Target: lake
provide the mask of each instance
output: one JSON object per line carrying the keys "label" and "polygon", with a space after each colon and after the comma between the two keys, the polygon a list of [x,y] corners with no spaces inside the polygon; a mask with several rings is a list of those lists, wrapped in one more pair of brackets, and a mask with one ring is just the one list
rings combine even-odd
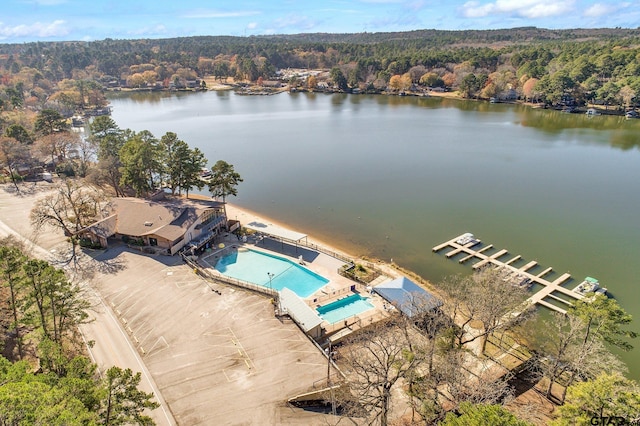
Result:
{"label": "lake", "polygon": [[[347,251],[395,262],[434,282],[454,273],[468,273],[472,270],[431,252],[433,246],[466,232],[509,252],[554,268],[557,274],[572,273],[571,289],[586,276],[596,277],[635,319],[634,329],[640,331],[640,222],[640,121],[614,116],[586,116],[519,106],[447,99],[359,95],[287,93],[271,96],[242,96],[229,92],[207,92],[191,94],[146,93],[112,97],[113,119],[122,128],[151,131],[158,138],[170,130],[193,147],[200,147],[212,164],[221,159],[233,164],[244,180],[232,202],[326,240]],[[640,379],[640,348],[622,355],[634,379]]]}

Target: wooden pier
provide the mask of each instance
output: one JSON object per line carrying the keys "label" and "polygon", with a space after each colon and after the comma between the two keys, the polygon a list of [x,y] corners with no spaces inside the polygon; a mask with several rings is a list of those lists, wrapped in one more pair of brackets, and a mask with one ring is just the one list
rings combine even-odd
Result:
{"label": "wooden pier", "polygon": [[[436,246],[432,250],[436,253],[448,248],[445,257],[451,258],[462,253],[464,256],[459,259],[459,263],[465,263],[473,258],[477,259],[472,268],[477,269],[491,265],[506,270],[508,274],[515,274],[515,276],[530,280],[531,285],[538,284],[543,287],[526,300],[530,303],[542,306],[566,314],[566,310],[550,302],[550,299],[568,306],[572,305],[571,301],[583,299],[583,295],[561,286],[572,278],[567,272],[551,282],[544,277],[554,270],[550,267],[535,275],[528,271],[539,265],[537,261],[531,261],[520,267],[513,266],[514,263],[522,259],[520,254],[505,261],[500,260],[508,254],[508,250],[502,249],[490,255],[486,253],[494,247],[490,245],[482,246],[480,240],[475,240],[463,245],[458,243],[462,235]],[[566,296],[569,300],[559,297],[558,293]]]}

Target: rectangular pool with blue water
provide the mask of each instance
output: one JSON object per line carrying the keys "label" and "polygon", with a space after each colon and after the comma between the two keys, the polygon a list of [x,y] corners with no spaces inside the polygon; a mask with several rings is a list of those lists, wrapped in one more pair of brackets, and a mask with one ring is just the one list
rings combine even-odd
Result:
{"label": "rectangular pool with blue water", "polygon": [[367,299],[358,294],[354,294],[344,298],[316,308],[316,310],[322,319],[332,324],[339,322],[345,319],[369,310],[375,308]]}
{"label": "rectangular pool with blue water", "polygon": [[219,259],[215,266],[216,270],[227,276],[262,286],[279,290],[286,287],[293,291],[302,298],[308,297],[327,284],[329,280],[287,259],[267,253],[244,248],[232,251]]}

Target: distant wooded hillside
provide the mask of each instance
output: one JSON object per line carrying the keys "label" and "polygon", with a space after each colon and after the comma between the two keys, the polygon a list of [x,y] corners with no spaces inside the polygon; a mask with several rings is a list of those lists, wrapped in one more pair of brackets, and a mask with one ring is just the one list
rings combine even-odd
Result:
{"label": "distant wooded hillside", "polygon": [[[439,87],[458,91],[465,97],[523,99],[550,104],[572,104],[599,103],[621,108],[636,106],[640,92],[640,29],[581,29],[553,30],[525,27],[500,30],[475,30],[457,31],[421,30],[394,33],[308,34],[238,37],[224,36],[207,36],[164,39],[120,40],[109,39],[91,42],[38,42],[22,44],[0,44],[0,97],[5,107],[28,104],[43,107],[49,101],[66,102],[68,108],[87,102],[86,95],[75,90],[60,99],[50,99],[64,80],[83,81],[103,87],[170,88],[193,87],[194,81],[210,75],[223,81],[232,76],[236,81],[256,82],[283,77],[277,71],[290,68],[332,70],[328,85],[331,90],[349,91],[355,89],[369,92],[414,90],[429,87]],[[317,85],[318,81],[294,76],[285,82],[295,87]]]}

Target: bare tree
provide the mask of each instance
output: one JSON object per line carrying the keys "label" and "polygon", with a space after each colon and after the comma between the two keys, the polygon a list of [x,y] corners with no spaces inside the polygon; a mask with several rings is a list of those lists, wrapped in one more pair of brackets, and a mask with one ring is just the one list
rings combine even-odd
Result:
{"label": "bare tree", "polygon": [[513,392],[509,384],[510,374],[488,359],[480,360],[464,349],[456,348],[445,348],[441,347],[433,361],[433,368],[429,373],[423,368],[417,370],[426,373],[416,379],[411,396],[413,405],[425,423],[434,424],[443,419],[447,411],[455,410],[463,403],[467,402],[475,404],[493,404],[507,401],[512,397]]}
{"label": "bare tree", "polygon": [[564,382],[563,391],[559,399],[563,400],[567,388],[577,380],[593,378],[602,372],[611,373],[623,371],[625,366],[606,348],[605,343],[612,344],[628,351],[632,346],[619,336],[634,338],[636,333],[625,331],[622,327],[630,322],[630,316],[624,312],[614,300],[599,295],[591,299],[578,301],[566,314],[556,314],[553,318],[542,323],[542,334],[543,338],[538,356],[541,373],[548,381],[546,393],[547,398],[553,398],[553,385],[558,382]]}
{"label": "bare tree", "polygon": [[116,197],[124,196],[125,194],[120,184],[121,174],[120,169],[121,163],[118,157],[114,156],[104,156],[97,164],[96,168],[91,171],[87,180],[96,185],[101,186],[111,186]]}
{"label": "bare tree", "polygon": [[5,137],[0,137],[0,166],[7,167],[11,179],[15,187],[16,192],[20,192],[17,182],[16,177],[19,167],[24,164],[30,162],[31,158],[29,148],[13,138]]}
{"label": "bare tree", "polygon": [[[408,384],[407,391],[412,409],[412,418],[417,413],[426,424],[434,424],[443,419],[446,412],[445,403],[450,404],[446,389],[449,378],[454,376],[453,372],[458,368],[461,359],[454,354],[461,354],[465,351],[449,347],[446,341],[445,332],[448,328],[446,323],[442,323],[443,327],[434,329],[427,332],[430,338],[429,343],[425,346],[423,362],[408,375]],[[419,324],[418,326],[424,333],[424,328]]]}
{"label": "bare tree", "polygon": [[64,161],[68,159],[71,153],[75,148],[79,142],[80,136],[76,133],[65,131],[63,132],[56,132],[44,135],[37,139],[34,144],[34,149],[40,154],[50,158],[53,165]]}
{"label": "bare tree", "polygon": [[404,329],[403,319],[399,315],[360,331],[351,336],[340,350],[341,362],[345,367],[345,373],[347,377],[347,384],[357,403],[351,406],[348,415],[363,416],[368,424],[379,424],[385,426],[389,423],[389,414],[392,402],[392,392],[395,386],[411,372],[422,360],[421,351],[415,343],[410,342]]}
{"label": "bare tree", "polygon": [[454,404],[455,408],[459,407],[462,402],[469,402],[475,404],[491,404],[511,399],[512,391],[508,382],[511,376],[506,371],[489,360],[480,360],[474,357],[469,357],[465,351],[451,350],[441,359],[441,364],[445,363],[448,367],[444,369],[446,384],[446,393],[450,402]]}
{"label": "bare tree", "polygon": [[80,230],[94,222],[99,216],[102,204],[106,202],[106,197],[100,190],[91,186],[85,185],[70,179],[64,179],[52,193],[36,201],[30,213],[30,220],[36,230],[46,227],[52,227],[62,230],[65,236],[70,237],[72,249],[70,256],[63,262],[68,264],[72,262],[77,265],[76,240],[75,236]]}
{"label": "bare tree", "polygon": [[[428,425],[442,420],[448,411],[457,409],[462,403],[485,404],[501,403],[510,399],[513,393],[509,383],[510,375],[508,371],[490,359],[477,357],[462,345],[453,344],[450,336],[451,330],[457,330],[451,319],[434,304],[434,299],[414,295],[401,308],[406,315],[397,315],[381,325],[370,327],[352,337],[344,347],[340,349],[341,361],[345,368],[348,387],[351,391],[350,414],[365,420],[369,424],[388,424],[392,391],[401,385],[406,392],[413,410],[412,423],[416,414]],[[485,320],[484,333],[500,328],[486,319],[491,316],[485,313],[486,317],[474,316]],[[489,279],[483,276],[472,280]],[[485,309],[492,313],[498,310]],[[466,338],[458,336],[464,343]],[[476,339],[471,335],[468,341]]]}
{"label": "bare tree", "polygon": [[60,185],[50,194],[37,201],[31,212],[31,222],[38,228],[44,226],[52,226],[61,229],[66,236],[71,236],[94,221],[99,213],[101,203],[105,201],[104,194],[99,190],[70,179],[64,179]]}
{"label": "bare tree", "polygon": [[523,304],[527,294],[523,288],[511,285],[511,282],[502,271],[492,268],[484,268],[468,277],[454,276],[444,280],[441,286],[450,298],[448,306],[451,314],[457,326],[451,330],[452,343],[459,347],[465,346],[476,340],[481,339],[479,354],[484,352],[488,336],[495,332],[508,329],[518,322],[528,318],[520,316],[529,308]]}
{"label": "bare tree", "polygon": [[414,83],[418,83],[421,77],[426,73],[427,73],[427,68],[422,65],[416,65],[418,66],[411,67],[408,72],[410,74],[412,82]]}
{"label": "bare tree", "polygon": [[77,176],[84,178],[88,175],[91,164],[95,162],[97,153],[97,148],[95,143],[90,138],[80,137],[77,142],[74,148],[76,152],[77,168],[76,172]]}

